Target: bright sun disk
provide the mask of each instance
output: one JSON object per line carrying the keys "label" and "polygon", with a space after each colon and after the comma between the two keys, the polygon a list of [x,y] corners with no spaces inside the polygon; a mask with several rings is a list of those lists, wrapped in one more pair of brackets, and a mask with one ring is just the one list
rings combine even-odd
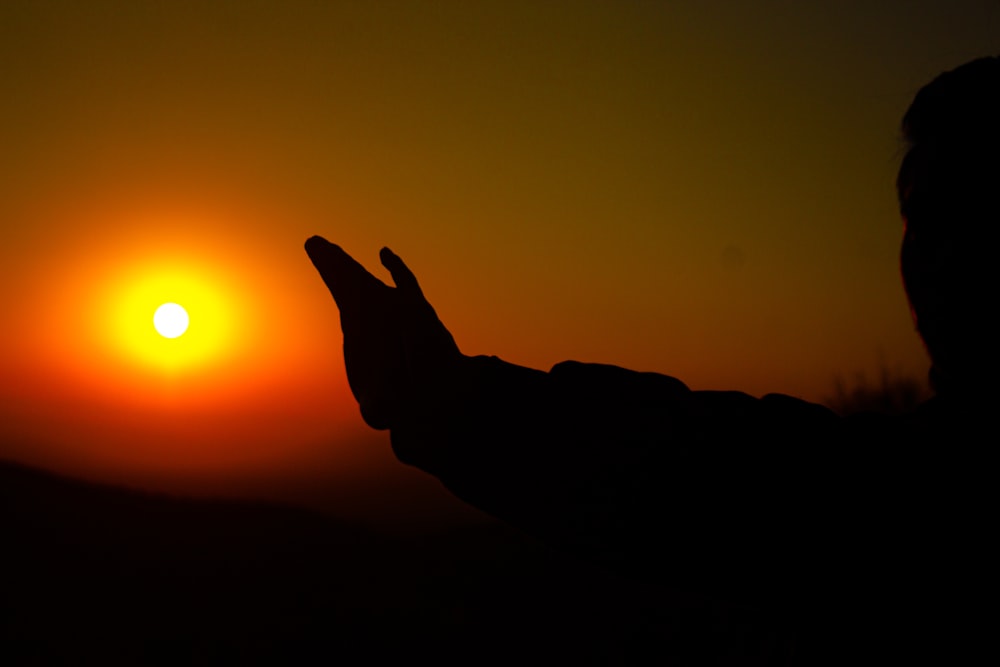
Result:
{"label": "bright sun disk", "polygon": [[189,323],[189,317],[187,312],[181,305],[174,303],[165,303],[158,307],[153,317],[154,327],[159,334],[166,338],[176,338],[180,336],[187,330]]}

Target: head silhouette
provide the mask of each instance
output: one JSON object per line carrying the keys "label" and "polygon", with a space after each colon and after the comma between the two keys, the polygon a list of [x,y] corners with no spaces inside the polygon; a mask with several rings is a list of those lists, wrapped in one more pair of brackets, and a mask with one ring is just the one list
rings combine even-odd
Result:
{"label": "head silhouette", "polygon": [[997,260],[1000,219],[1000,57],[980,58],[940,75],[919,91],[902,120],[903,137],[908,148],[898,174],[897,191],[905,228],[901,251],[901,272],[914,320],[932,361],[931,380],[938,393],[981,393],[997,384],[1000,362],[993,307],[1000,292],[1000,264]]}

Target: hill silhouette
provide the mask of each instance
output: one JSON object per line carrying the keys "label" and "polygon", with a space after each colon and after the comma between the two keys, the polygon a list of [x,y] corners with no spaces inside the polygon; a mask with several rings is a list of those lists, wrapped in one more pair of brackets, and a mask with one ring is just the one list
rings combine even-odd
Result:
{"label": "hill silhouette", "polygon": [[634,663],[648,656],[713,659],[725,664],[773,664],[775,655],[787,650],[786,640],[755,620],[710,608],[697,600],[664,597],[550,549],[499,522],[457,527],[413,535],[385,535],[322,513],[264,503],[179,498],[79,481],[10,462],[0,462],[0,660],[6,665],[63,662],[113,664],[283,664],[322,660],[347,664],[377,660],[430,658],[437,664],[498,664],[516,660],[523,665],[570,661],[581,664]]}

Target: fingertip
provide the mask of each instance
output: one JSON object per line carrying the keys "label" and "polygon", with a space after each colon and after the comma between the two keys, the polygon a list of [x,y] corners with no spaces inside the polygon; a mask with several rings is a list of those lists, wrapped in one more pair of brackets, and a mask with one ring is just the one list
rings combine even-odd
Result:
{"label": "fingertip", "polygon": [[380,252],[380,259],[383,265],[390,273],[397,287],[417,292],[419,293],[420,289],[416,278],[412,272],[401,258],[394,253],[389,248],[385,247]]}
{"label": "fingertip", "polygon": [[398,274],[401,272],[408,272],[408,270],[400,257],[387,247],[383,247],[379,253],[380,262],[393,276],[394,280],[398,280]]}
{"label": "fingertip", "polygon": [[333,245],[323,237],[315,235],[306,240],[304,247],[308,256],[315,261],[318,258]]}
{"label": "fingertip", "polygon": [[308,239],[305,244],[305,249],[308,255],[318,267],[320,265],[340,265],[346,260],[356,263],[339,245],[332,243],[320,236],[313,236]]}

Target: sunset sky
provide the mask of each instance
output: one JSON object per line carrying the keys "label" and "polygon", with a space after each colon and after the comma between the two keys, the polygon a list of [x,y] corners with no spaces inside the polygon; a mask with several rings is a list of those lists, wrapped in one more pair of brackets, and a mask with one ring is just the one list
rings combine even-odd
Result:
{"label": "sunset sky", "polygon": [[[388,450],[388,435],[365,429],[345,382],[337,311],[301,247],[308,236],[321,233],[375,271],[384,244],[406,260],[465,354],[494,354],[510,362],[545,369],[568,358],[673,374],[693,388],[788,393],[819,402],[832,394],[835,378],[876,377],[880,366],[922,380],[928,364],[909,317],[898,274],[899,224],[893,186],[901,153],[898,122],[917,89],[940,72],[999,49],[1000,3],[985,0],[572,2],[113,2],[84,2],[7,1],[0,5],[0,232],[3,242],[0,457],[73,474],[142,486],[224,493],[235,489],[284,490],[410,479]],[[191,330],[172,341],[152,330],[153,310],[169,300],[187,307]]]}

